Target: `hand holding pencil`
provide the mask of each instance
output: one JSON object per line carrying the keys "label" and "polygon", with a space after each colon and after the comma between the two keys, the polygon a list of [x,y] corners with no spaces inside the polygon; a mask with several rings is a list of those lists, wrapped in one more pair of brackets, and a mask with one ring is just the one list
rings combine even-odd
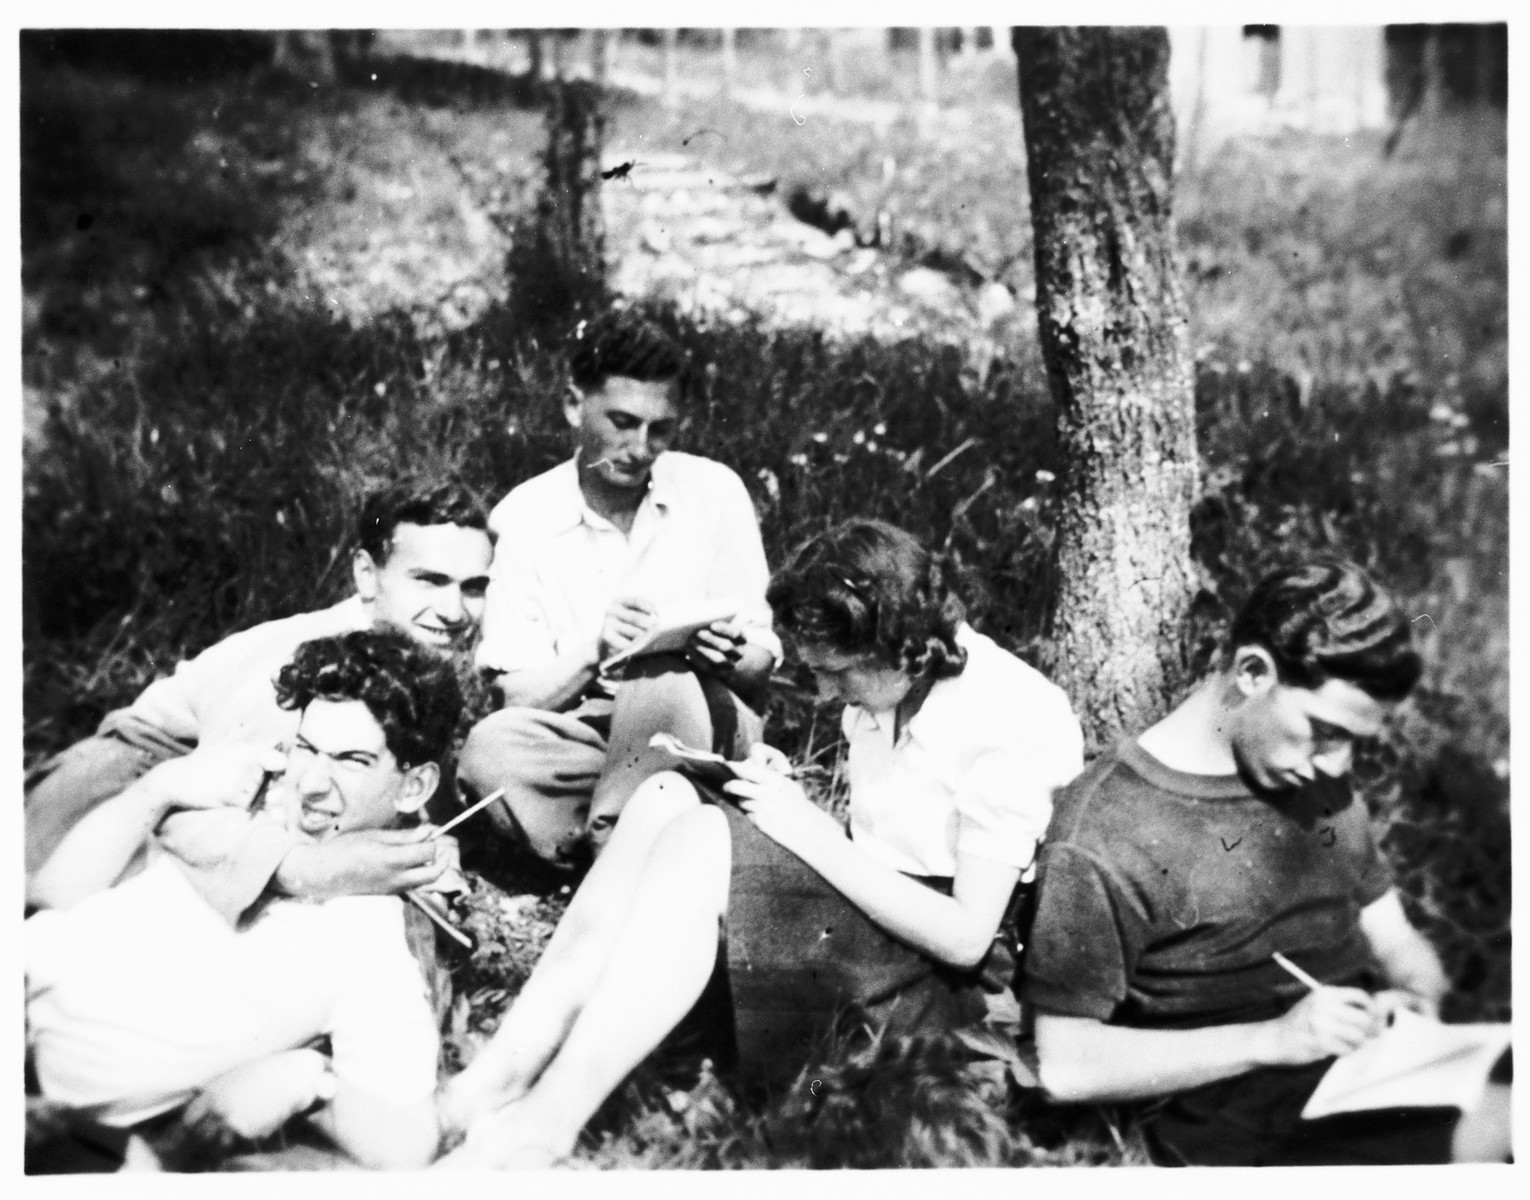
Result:
{"label": "hand holding pencil", "polygon": [[1309,992],[1282,1016],[1260,1026],[1264,1036],[1260,1061],[1268,1065],[1300,1065],[1351,1052],[1385,1027],[1385,1014],[1369,993],[1360,988],[1327,986],[1278,952],[1272,956],[1276,964],[1307,987]]}

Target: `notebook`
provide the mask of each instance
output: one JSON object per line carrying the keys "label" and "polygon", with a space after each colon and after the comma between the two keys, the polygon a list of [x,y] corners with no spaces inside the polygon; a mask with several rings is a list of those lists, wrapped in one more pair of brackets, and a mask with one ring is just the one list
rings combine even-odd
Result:
{"label": "notebook", "polygon": [[739,606],[735,601],[708,598],[700,600],[662,606],[653,628],[623,649],[601,662],[602,674],[612,674],[638,658],[650,655],[682,652],[694,634],[716,622],[736,619]]}
{"label": "notebook", "polygon": [[1400,1009],[1391,1026],[1356,1050],[1337,1059],[1323,1077],[1301,1113],[1305,1120],[1343,1113],[1402,1107],[1442,1107],[1469,1108],[1478,1100],[1493,1064],[1511,1042],[1511,1027],[1506,1024],[1446,1024]]}

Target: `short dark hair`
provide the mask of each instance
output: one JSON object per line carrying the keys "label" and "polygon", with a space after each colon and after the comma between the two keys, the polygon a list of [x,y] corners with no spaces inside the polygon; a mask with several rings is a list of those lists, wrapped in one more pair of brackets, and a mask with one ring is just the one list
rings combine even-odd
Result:
{"label": "short dark hair", "polygon": [[391,554],[395,531],[400,524],[431,525],[454,525],[488,531],[488,513],[478,497],[453,480],[409,477],[388,485],[370,494],[363,503],[357,529],[357,545],[382,566]]}
{"label": "short dark hair", "polygon": [[612,309],[576,326],[569,339],[569,364],[572,382],[581,389],[597,388],[613,375],[647,382],[676,380],[682,395],[686,384],[688,359],[686,353],[674,340],[650,320],[630,309]]}
{"label": "short dark hair", "polygon": [[869,655],[918,679],[957,676],[965,667],[967,651],[956,642],[956,632],[965,619],[965,605],[953,589],[949,566],[906,531],[881,521],[856,518],[829,529],[804,543],[772,580],[766,595],[780,629],[795,639],[828,646],[845,655]]}
{"label": "short dark hair", "polygon": [[1280,682],[1312,689],[1333,678],[1351,683],[1379,701],[1397,701],[1407,696],[1421,675],[1422,662],[1412,642],[1412,627],[1393,596],[1357,564],[1334,557],[1319,557],[1281,568],[1259,580],[1231,624],[1228,654],[1245,645],[1262,645],[1273,657]]}
{"label": "short dark hair", "polygon": [[388,748],[403,769],[443,759],[450,747],[462,706],[461,690],[451,664],[404,634],[390,629],[372,629],[313,639],[299,646],[291,661],[280,669],[275,682],[278,703],[283,709],[301,712],[316,698],[334,702],[357,701],[364,703],[382,728]]}

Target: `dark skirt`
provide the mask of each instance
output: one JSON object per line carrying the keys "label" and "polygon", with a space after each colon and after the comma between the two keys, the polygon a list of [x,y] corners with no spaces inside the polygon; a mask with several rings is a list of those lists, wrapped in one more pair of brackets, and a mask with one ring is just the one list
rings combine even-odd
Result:
{"label": "dark skirt", "polygon": [[[890,936],[796,856],[759,831],[733,803],[717,801],[730,825],[733,861],[723,946],[740,1071],[761,1082],[782,1082],[807,1063],[815,1048],[834,1031],[861,1028],[893,1037],[945,1032],[982,1021],[988,1009],[983,995],[1011,985],[1015,961],[1001,938],[981,965],[964,972],[939,963]],[[949,894],[950,880],[919,880]]]}

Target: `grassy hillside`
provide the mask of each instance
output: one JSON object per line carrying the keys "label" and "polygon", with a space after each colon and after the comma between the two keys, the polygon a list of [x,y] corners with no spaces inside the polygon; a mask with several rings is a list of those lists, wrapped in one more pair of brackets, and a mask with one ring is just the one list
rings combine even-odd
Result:
{"label": "grassy hillside", "polygon": [[[463,178],[497,180],[506,207],[522,196],[539,135],[537,117],[473,76],[407,90],[398,74],[322,92],[261,79],[240,63],[194,77],[73,64],[27,52],[22,73],[24,380],[35,417],[23,481],[24,737],[29,762],[68,743],[178,660],[242,626],[322,604],[346,589],[343,546],[362,492],[405,468],[450,470],[491,500],[565,453],[556,403],[564,375],[559,354],[510,326],[499,253],[462,215]],[[1447,959],[1452,1017],[1499,1020],[1510,1015],[1506,216],[1501,133],[1466,131],[1429,154],[1384,162],[1376,144],[1293,137],[1228,150],[1180,185],[1178,209],[1196,328],[1203,487],[1194,522],[1203,651],[1250,581],[1273,560],[1332,548],[1373,566],[1405,596],[1429,662],[1423,686],[1358,772],[1411,908]],[[752,491],[773,563],[804,536],[852,513],[886,517],[951,550],[967,570],[976,624],[1025,657],[1036,652],[1056,505],[1051,403],[1032,334],[992,358],[924,339],[839,341],[758,320],[727,324],[655,311],[707,367],[688,442],[735,468]],[[901,126],[884,137],[850,119],[783,133],[775,119],[721,109],[672,117],[635,99],[615,111],[613,136],[683,137],[699,125],[718,125],[717,162],[835,186],[914,215],[1025,295],[1031,263],[1018,123],[994,114],[931,145]],[[594,1166],[827,1165],[845,1138],[811,1141],[795,1092],[762,1105],[733,1094],[700,1043],[683,1037],[609,1105],[580,1160]],[[983,1113],[930,1109],[928,1136],[904,1137],[914,1081],[954,1071],[943,1048],[832,1049],[815,1073],[850,1095],[870,1080],[891,1099],[867,1151],[944,1164],[1131,1161],[1131,1132],[1104,1110],[1048,1115],[988,1080]],[[510,855],[475,850],[477,957],[460,966],[453,1049],[464,1056],[519,985],[560,906],[562,884]],[[784,698],[772,713],[771,740],[816,762],[830,791],[837,758],[831,717]]]}

